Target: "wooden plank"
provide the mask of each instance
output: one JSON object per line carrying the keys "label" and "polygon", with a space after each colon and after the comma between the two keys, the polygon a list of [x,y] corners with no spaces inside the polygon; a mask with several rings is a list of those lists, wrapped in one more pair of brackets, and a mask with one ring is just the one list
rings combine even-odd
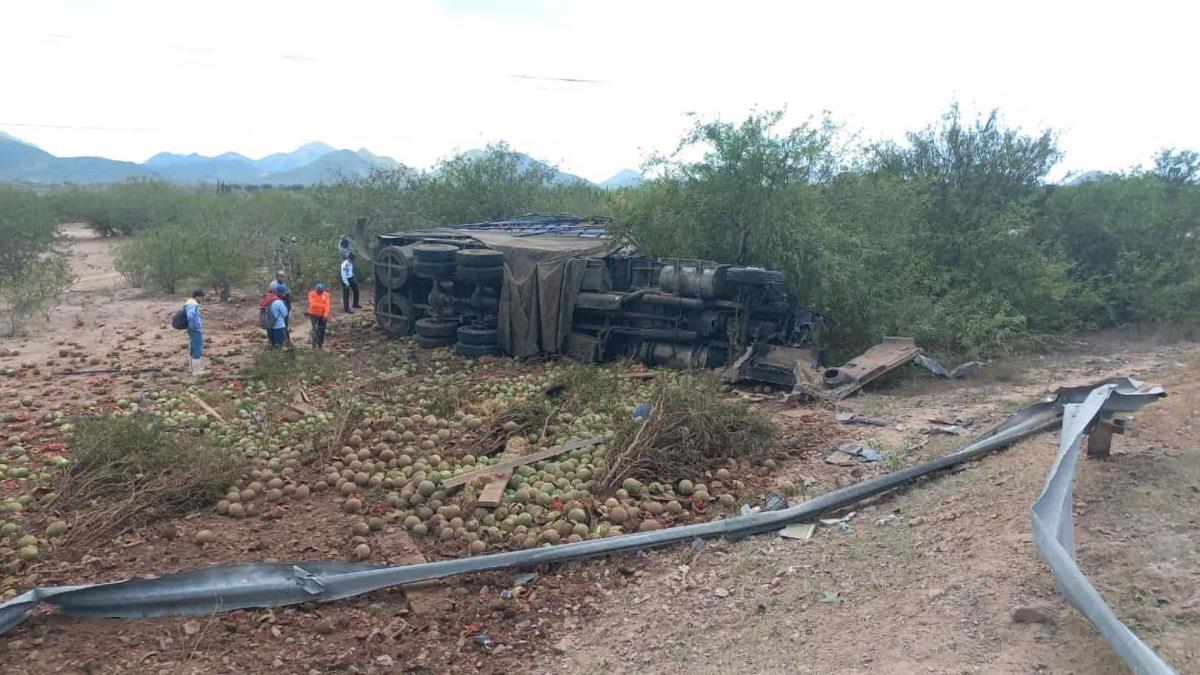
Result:
{"label": "wooden plank", "polygon": [[224,418],[214,409],[197,396],[189,392],[188,394],[194,402],[198,404],[208,415],[223,423],[225,422]]}
{"label": "wooden plank", "polygon": [[476,505],[480,507],[489,508],[495,508],[500,504],[514,469],[509,468],[499,473],[492,481],[488,483],[480,493],[476,500]]}
{"label": "wooden plank", "polygon": [[526,455],[504,460],[493,465],[461,474],[443,481],[442,488],[450,488],[460,486],[471,482],[479,478],[492,476],[507,469],[514,469],[523,465],[557,456],[573,450],[591,446],[603,442],[603,437],[592,437],[592,438],[571,442]]}

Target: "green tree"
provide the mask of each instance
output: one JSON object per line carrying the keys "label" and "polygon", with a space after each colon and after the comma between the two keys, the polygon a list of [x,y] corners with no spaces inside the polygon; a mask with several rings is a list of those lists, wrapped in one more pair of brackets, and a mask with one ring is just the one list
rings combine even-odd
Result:
{"label": "green tree", "polygon": [[1182,184],[1193,184],[1200,181],[1200,153],[1190,150],[1161,149],[1156,156],[1153,173],[1169,184],[1177,185]]}
{"label": "green tree", "polygon": [[189,226],[175,224],[157,227],[147,230],[132,238],[117,250],[115,261],[116,268],[132,285],[150,288],[174,294],[184,282],[195,277],[197,270],[193,247],[195,239]]}
{"label": "green tree", "polygon": [[68,289],[74,280],[67,258],[57,247],[59,241],[52,209],[46,198],[32,191],[0,185],[0,295],[7,318],[8,335],[15,335],[29,318],[40,312],[48,318],[62,293]]}
{"label": "green tree", "polygon": [[505,143],[490,144],[482,151],[462,153],[441,162],[434,171],[422,177],[414,186],[425,221],[442,224],[479,222],[526,213],[537,207],[555,175],[555,170],[513,151]]}

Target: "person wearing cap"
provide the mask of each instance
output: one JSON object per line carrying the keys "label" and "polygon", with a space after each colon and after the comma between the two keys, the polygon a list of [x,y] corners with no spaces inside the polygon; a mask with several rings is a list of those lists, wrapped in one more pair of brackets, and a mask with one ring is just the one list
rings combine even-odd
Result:
{"label": "person wearing cap", "polygon": [[199,377],[202,373],[202,358],[204,337],[203,332],[203,324],[199,301],[205,297],[205,292],[201,289],[197,289],[192,292],[191,298],[186,301],[184,308],[187,319],[187,331],[189,342],[190,370],[192,377]]}
{"label": "person wearing cap", "polygon": [[361,308],[359,301],[359,288],[355,278],[354,265],[355,255],[352,251],[347,254],[346,259],[342,262],[340,270],[340,277],[342,282],[344,311],[348,314],[353,313],[350,301],[351,291],[353,295],[353,308]]}
{"label": "person wearing cap", "polygon": [[317,282],[313,291],[308,292],[308,303],[307,312],[312,324],[311,336],[312,346],[316,349],[323,349],[323,346],[328,319],[331,311],[329,294],[324,283]]}

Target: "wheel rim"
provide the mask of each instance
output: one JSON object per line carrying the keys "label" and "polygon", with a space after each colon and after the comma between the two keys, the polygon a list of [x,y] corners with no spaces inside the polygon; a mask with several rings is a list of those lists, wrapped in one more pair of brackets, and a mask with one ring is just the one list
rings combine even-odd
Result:
{"label": "wheel rim", "polygon": [[376,305],[376,314],[378,323],[386,332],[396,335],[407,335],[412,331],[414,309],[407,297],[393,291],[388,291]]}
{"label": "wheel rim", "polygon": [[393,246],[387,246],[380,251],[374,266],[376,276],[384,287],[391,290],[396,290],[404,286],[409,274],[409,267],[408,262],[400,248]]}

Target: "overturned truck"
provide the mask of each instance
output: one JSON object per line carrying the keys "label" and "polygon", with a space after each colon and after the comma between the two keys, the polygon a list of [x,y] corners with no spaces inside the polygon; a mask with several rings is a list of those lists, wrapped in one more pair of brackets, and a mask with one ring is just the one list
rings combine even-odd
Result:
{"label": "overturned truck", "polygon": [[374,256],[376,317],[384,331],[398,336],[414,333],[421,348],[450,346],[467,357],[500,354],[524,357],[557,353],[587,363],[630,357],[650,366],[721,369],[729,380],[748,380],[784,387],[796,387],[799,371],[815,372],[819,355],[816,343],[824,318],[804,308],[784,289],[782,272],[699,260],[656,258],[642,255],[632,238],[610,236],[606,220],[568,216],[527,216],[514,219],[380,235]]}

